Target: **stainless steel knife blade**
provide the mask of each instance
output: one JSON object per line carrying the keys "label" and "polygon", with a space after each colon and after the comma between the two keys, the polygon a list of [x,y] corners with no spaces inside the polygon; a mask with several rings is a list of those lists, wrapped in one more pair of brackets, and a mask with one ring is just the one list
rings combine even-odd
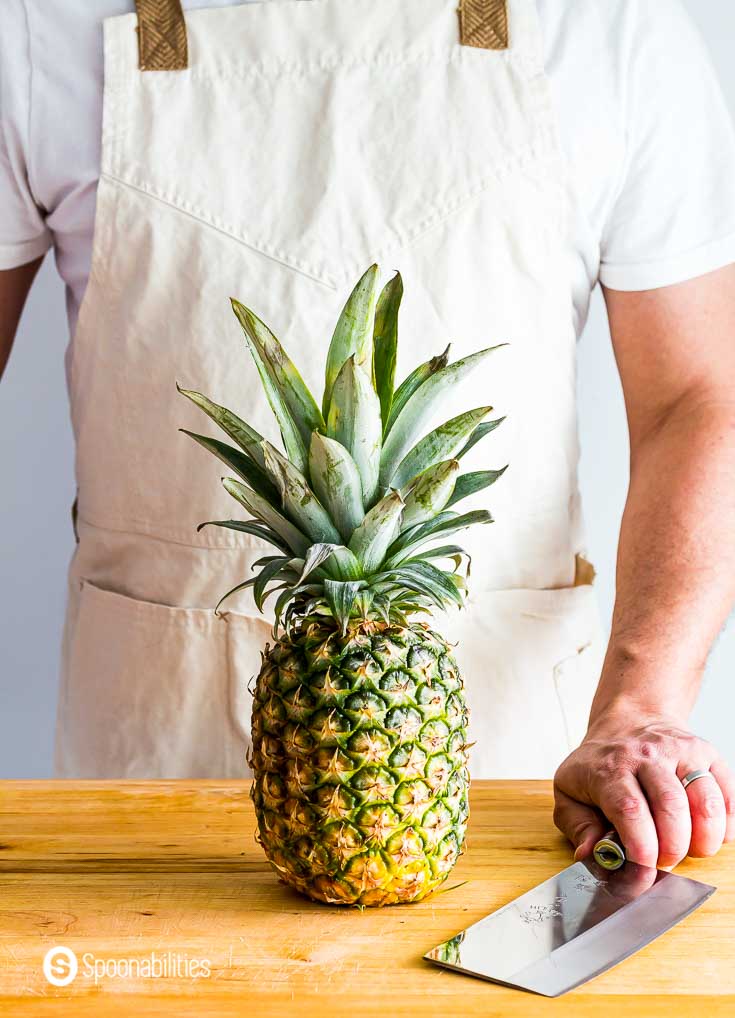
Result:
{"label": "stainless steel knife blade", "polygon": [[441,966],[476,977],[552,997],[559,996],[607,970],[646,945],[698,908],[717,888],[667,871],[627,862],[623,867],[610,872],[591,858],[572,865],[424,955],[426,959]]}

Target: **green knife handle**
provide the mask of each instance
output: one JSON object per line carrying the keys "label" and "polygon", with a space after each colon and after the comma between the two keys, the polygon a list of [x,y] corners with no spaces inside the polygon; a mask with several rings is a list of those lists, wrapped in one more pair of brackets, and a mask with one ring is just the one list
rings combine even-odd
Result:
{"label": "green knife handle", "polygon": [[604,868],[610,870],[615,870],[621,867],[625,863],[626,859],[624,850],[615,831],[610,829],[607,834],[596,843],[593,849],[593,857],[598,864]]}

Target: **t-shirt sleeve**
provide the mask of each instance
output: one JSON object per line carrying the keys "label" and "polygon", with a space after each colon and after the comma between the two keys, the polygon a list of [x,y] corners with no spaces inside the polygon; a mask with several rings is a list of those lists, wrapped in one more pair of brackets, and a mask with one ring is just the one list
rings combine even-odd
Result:
{"label": "t-shirt sleeve", "polygon": [[630,0],[628,21],[619,53],[620,99],[626,139],[626,155],[618,191],[602,235],[600,281],[611,289],[641,290],[674,284],[735,262],[735,131],[705,42],[679,0]]}
{"label": "t-shirt sleeve", "polygon": [[0,37],[0,270],[12,268],[26,263],[45,253],[52,246],[53,236],[44,219],[44,213],[34,200],[30,178],[28,134],[31,68],[28,32],[23,5],[12,0],[5,0],[2,13],[3,27]]}

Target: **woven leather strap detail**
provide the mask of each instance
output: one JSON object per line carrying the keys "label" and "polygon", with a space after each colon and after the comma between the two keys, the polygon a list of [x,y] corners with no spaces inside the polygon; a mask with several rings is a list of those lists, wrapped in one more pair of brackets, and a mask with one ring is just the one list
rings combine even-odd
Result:
{"label": "woven leather strap detail", "polygon": [[138,23],[139,70],[150,71],[187,69],[187,39],[185,22],[180,0],[136,0]]}
{"label": "woven leather strap detail", "polygon": [[507,0],[461,0],[458,9],[460,25],[460,44],[495,50],[507,49],[509,40],[507,8]]}

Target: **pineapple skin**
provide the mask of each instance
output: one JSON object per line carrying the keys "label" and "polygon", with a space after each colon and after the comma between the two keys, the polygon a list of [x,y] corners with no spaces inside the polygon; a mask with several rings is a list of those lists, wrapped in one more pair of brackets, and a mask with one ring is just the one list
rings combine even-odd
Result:
{"label": "pineapple skin", "polygon": [[332,620],[308,619],[264,651],[253,697],[251,766],[254,776],[251,792],[258,821],[258,839],[279,877],[299,892],[322,903],[373,906],[419,901],[446,880],[463,849],[468,813],[468,713],[462,678],[448,643],[424,623],[390,624],[374,620],[351,623],[344,635]]}

